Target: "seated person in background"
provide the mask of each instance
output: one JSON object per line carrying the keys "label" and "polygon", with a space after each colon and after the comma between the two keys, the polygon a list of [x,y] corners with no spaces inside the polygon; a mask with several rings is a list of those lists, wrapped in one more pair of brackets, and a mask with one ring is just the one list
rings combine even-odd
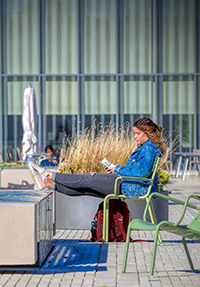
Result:
{"label": "seated person in background", "polygon": [[[44,168],[39,167],[33,162],[29,162],[28,166],[32,176],[37,186],[41,190],[46,188],[50,188],[64,194],[73,196],[84,195],[103,197],[113,192],[114,189],[115,179],[119,176],[151,177],[152,173],[152,168],[156,157],[160,157],[165,153],[165,149],[161,135],[162,127],[153,122],[150,118],[144,117],[137,120],[133,123],[133,130],[138,146],[136,150],[132,152],[124,168],[118,165],[109,168],[105,168],[106,173],[94,173],[94,172],[83,174],[62,174],[48,171]],[[149,183],[136,181],[124,180],[121,182],[118,180],[120,192],[128,196],[133,196],[137,197],[146,194],[148,189]],[[152,192],[158,191],[158,175],[156,175],[153,183]]]}
{"label": "seated person in background", "polygon": [[53,147],[51,145],[47,145],[45,148],[45,152],[47,156],[40,162],[40,166],[57,166],[58,162],[58,157],[56,153],[54,151]]}

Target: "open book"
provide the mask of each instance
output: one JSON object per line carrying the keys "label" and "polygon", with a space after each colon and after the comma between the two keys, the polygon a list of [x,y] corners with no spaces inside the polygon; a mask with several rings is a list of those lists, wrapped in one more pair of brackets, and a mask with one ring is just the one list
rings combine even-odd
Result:
{"label": "open book", "polygon": [[108,168],[112,167],[115,167],[117,165],[115,165],[106,158],[104,158],[100,163],[106,167]]}

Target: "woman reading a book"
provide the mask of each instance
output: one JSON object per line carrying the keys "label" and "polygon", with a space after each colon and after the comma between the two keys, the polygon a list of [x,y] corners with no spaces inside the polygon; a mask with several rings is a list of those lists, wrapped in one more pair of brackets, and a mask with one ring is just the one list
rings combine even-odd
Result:
{"label": "woman reading a book", "polygon": [[[29,162],[28,166],[32,176],[39,190],[50,188],[67,195],[74,196],[87,195],[104,198],[107,195],[114,192],[114,187],[115,179],[119,176],[152,177],[152,168],[156,157],[162,157],[160,156],[166,152],[161,137],[162,127],[153,122],[150,118],[142,117],[134,122],[133,127],[134,136],[138,146],[136,150],[131,154],[124,168],[118,165],[112,165],[109,167],[105,167],[106,173],[94,173],[94,172],[83,174],[63,174],[52,172],[38,166],[33,161]],[[137,181],[123,180],[119,182],[119,193],[122,193],[128,196],[133,196],[137,197],[143,195],[147,192],[149,183]],[[158,191],[157,185],[158,177],[156,174],[152,189],[152,192]]]}

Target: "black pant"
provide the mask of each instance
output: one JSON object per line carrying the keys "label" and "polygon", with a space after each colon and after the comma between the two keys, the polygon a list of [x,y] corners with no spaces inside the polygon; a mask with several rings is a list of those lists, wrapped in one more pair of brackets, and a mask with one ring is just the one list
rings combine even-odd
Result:
{"label": "black pant", "polygon": [[[67,174],[53,173],[52,176],[52,189],[53,189],[64,194],[71,196],[76,196],[87,195],[91,196],[104,198],[105,196],[109,194],[114,193],[114,188],[115,180],[118,176],[118,175],[110,173],[100,173],[72,174]],[[120,189],[121,179],[119,180],[118,181],[118,192]]]}

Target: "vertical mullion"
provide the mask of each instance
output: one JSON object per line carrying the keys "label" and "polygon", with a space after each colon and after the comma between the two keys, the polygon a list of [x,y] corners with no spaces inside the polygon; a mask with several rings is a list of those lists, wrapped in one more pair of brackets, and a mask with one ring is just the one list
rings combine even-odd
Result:
{"label": "vertical mullion", "polygon": [[116,73],[116,80],[117,90],[116,88],[117,94],[117,103],[116,107],[117,105],[116,118],[116,123],[119,127],[119,112],[120,114],[119,109],[120,105],[119,98],[119,84],[118,80],[119,68],[119,38],[118,40],[119,36],[119,27],[118,23],[119,19],[118,20],[119,15],[118,17],[119,13],[118,11],[119,9],[119,5],[120,1],[118,0],[116,0],[116,7],[117,5],[116,14],[117,14],[116,17],[116,70],[117,68]]}
{"label": "vertical mullion", "polygon": [[[3,112],[3,98],[2,81],[2,59],[3,55],[2,50],[2,25],[1,27],[2,19],[2,12],[1,14],[2,8],[2,1],[4,0],[0,0],[0,152],[2,155],[3,146],[2,148],[3,138],[2,132],[3,130],[3,122],[2,118]],[[1,189],[1,185],[0,187]]]}
{"label": "vertical mullion", "polygon": [[[56,114],[53,114],[52,117],[52,128],[53,140],[53,144],[55,143],[56,133],[56,126],[57,118]],[[57,83],[57,78],[56,76],[52,76],[52,80],[55,84],[56,82],[56,84],[52,86],[53,94],[55,94],[57,88],[57,84],[56,81]]]}
{"label": "vertical mullion", "polygon": [[[105,112],[104,108],[105,104],[105,97],[101,96],[106,93],[103,93],[105,92],[100,91],[100,103],[101,111],[100,113],[101,123],[103,127],[105,123]],[[100,79],[101,79],[100,82],[101,82],[100,89],[104,89],[102,90],[105,91],[105,82],[106,80],[104,76],[101,76]]]}
{"label": "vertical mullion", "polygon": [[[2,155],[2,149],[3,149],[2,145],[3,141],[3,137],[2,133],[3,129],[3,123],[2,119],[3,111],[3,101],[2,94],[3,96],[2,81],[2,76],[0,76],[0,152]],[[0,52],[1,54],[1,50]]]}
{"label": "vertical mullion", "polygon": [[160,76],[160,74],[163,74],[163,0],[157,1],[156,4],[156,88],[155,107],[156,105],[155,112],[155,120],[161,124],[162,126],[163,119],[162,121],[163,109],[163,76]]}
{"label": "vertical mullion", "polygon": [[78,94],[78,105],[77,126],[77,132],[79,135],[79,133],[82,128],[82,132],[85,128],[85,116],[84,91],[84,87],[85,77],[81,75],[84,73],[84,24],[85,10],[84,12],[85,1],[83,0],[77,0],[77,30],[78,28],[77,35],[77,41],[78,45],[77,54],[78,52],[77,59],[78,57],[77,66],[78,64],[77,70],[77,74]]}
{"label": "vertical mullion", "polygon": [[[7,156],[5,151],[8,147],[8,141],[7,143],[8,133],[8,113],[7,109],[8,105],[8,97],[6,97],[8,96],[4,97],[4,103],[3,101],[4,111],[4,133],[3,131],[4,137],[4,159],[8,160],[7,159]],[[6,95],[8,94],[7,91],[7,76],[3,78],[3,86],[4,94]]]}
{"label": "vertical mullion", "polygon": [[3,41],[1,48],[2,46],[2,74],[7,74],[7,32],[7,1],[4,1],[2,0],[1,5],[2,16],[1,17],[1,25],[2,23],[1,30],[1,34]]}
{"label": "vertical mullion", "polygon": [[153,73],[154,73],[153,69],[154,65],[153,66],[154,56],[154,40],[153,42],[154,32],[153,34],[154,30],[153,31],[154,25],[153,26],[154,21],[154,0],[151,0],[151,74],[150,78],[151,82],[151,113],[153,117],[153,102],[154,98],[153,93]]}
{"label": "vertical mullion", "polygon": [[162,73],[162,76],[160,76],[159,81],[159,85],[158,104],[158,121],[160,125],[163,125],[163,0],[162,0],[158,3],[160,3],[159,8],[159,46],[159,73]]}
{"label": "vertical mullion", "polygon": [[43,128],[42,131],[43,138],[41,137],[43,141],[43,146],[41,146],[41,147],[43,151],[46,145],[47,132],[46,125],[46,93],[46,86],[47,78],[46,76],[42,76],[40,80],[41,87],[40,102],[40,107],[39,107],[41,111],[41,119],[42,123],[41,128]]}
{"label": "vertical mullion", "polygon": [[[197,95],[200,95],[200,74],[199,76],[200,68],[200,58],[199,54],[200,50],[200,35],[199,37],[200,29],[200,2],[197,0],[196,0],[196,4],[195,8],[196,14],[196,24],[195,22],[196,31],[195,36],[196,34],[195,40],[196,38],[196,44],[195,46],[196,50],[195,52],[196,58],[195,64],[196,63],[195,69],[196,67],[195,74],[195,81],[196,79],[195,86],[195,91],[196,107],[198,107],[197,114],[196,131],[195,131],[197,134],[197,145],[199,149],[200,147],[200,134],[199,130],[200,126],[200,96]],[[196,74],[197,72],[198,74],[198,75]]]}
{"label": "vertical mullion", "polygon": [[117,15],[116,19],[117,41],[117,51],[116,55],[117,59],[116,58],[117,64],[117,73],[116,77],[117,91],[117,112],[116,121],[118,125],[123,125],[124,119],[124,95],[123,97],[124,92],[123,85],[123,81],[124,79],[118,75],[123,73],[123,59],[124,54],[123,49],[123,42],[124,18],[124,1],[122,0],[117,0],[116,5],[117,3]]}
{"label": "vertical mullion", "polygon": [[46,25],[46,0],[38,0],[38,7],[39,11],[38,15],[39,21],[38,30],[39,28],[38,34],[39,40],[38,38],[39,47],[38,45],[39,53],[39,73],[38,77],[39,85],[39,107],[38,128],[38,137],[39,145],[43,151],[46,144],[46,116],[44,107],[45,99],[45,89],[46,77],[43,77],[42,74],[45,74],[46,69],[45,64],[45,59],[46,55],[45,48],[46,35],[45,31]]}
{"label": "vertical mullion", "polygon": [[[122,74],[124,73],[124,1],[122,0],[120,1],[119,14],[119,56],[120,62],[119,73]],[[119,92],[119,98],[121,99],[120,108],[120,123],[122,127],[124,123],[124,76],[121,76],[120,79],[119,83],[120,87]]]}
{"label": "vertical mullion", "polygon": [[153,115],[153,119],[155,122],[157,115],[157,105],[158,89],[158,1],[156,0],[155,5],[155,99],[154,97],[155,101],[155,114]]}
{"label": "vertical mullion", "polygon": [[[3,41],[2,46],[1,44],[2,66],[2,74],[7,74],[7,26],[7,1],[2,0],[1,5],[1,12],[2,10],[1,19],[1,34]],[[7,103],[7,75],[3,77],[2,78],[2,82],[1,82],[3,94],[2,92],[2,108],[3,112],[2,117],[2,121],[5,120],[2,123],[2,138],[4,139],[2,149],[4,148],[4,161],[5,159],[6,161],[7,157],[5,150],[8,148],[7,143],[8,129],[8,125],[7,120],[8,122]]]}
{"label": "vertical mullion", "polygon": [[[181,144],[182,144],[183,134],[183,116],[180,112],[179,117],[179,135],[181,140]],[[183,82],[183,75],[179,75],[178,79],[178,83]],[[179,103],[179,106],[181,106],[182,101],[180,95],[178,99]],[[179,90],[177,90],[175,94],[179,95]],[[176,89],[179,89],[179,85],[178,88]],[[181,87],[182,89],[182,86]]]}
{"label": "vertical mullion", "polygon": [[[13,107],[14,105],[13,114],[13,118],[14,134],[14,148],[13,153],[14,159],[16,162],[17,158],[17,137],[18,133],[17,122],[17,114],[15,110],[17,98],[17,94],[15,89],[14,91],[14,98]],[[14,83],[17,83],[18,80],[16,75],[15,77],[14,75],[13,79]]]}
{"label": "vertical mullion", "polygon": [[[171,113],[169,116],[169,130],[171,134],[173,130],[173,118]],[[170,111],[174,110],[172,108],[173,99],[171,98],[172,92],[170,92],[170,88],[171,90],[172,88],[171,84],[169,87],[169,93],[170,97],[169,102],[170,107],[169,109]],[[173,81],[173,77],[171,74],[169,77],[169,82],[172,83]],[[170,146],[172,143],[172,138],[170,135]],[[171,154],[170,156],[170,160],[172,160],[171,158]]]}
{"label": "vertical mullion", "polygon": [[198,24],[198,15],[199,9],[198,0],[196,0],[195,3],[195,11],[194,24],[195,34],[194,32],[195,37],[194,56],[194,94],[194,103],[197,103],[197,104],[194,105],[194,149],[196,149],[198,145],[198,134],[199,136],[198,129],[198,109],[197,85],[197,81],[198,63]]}

